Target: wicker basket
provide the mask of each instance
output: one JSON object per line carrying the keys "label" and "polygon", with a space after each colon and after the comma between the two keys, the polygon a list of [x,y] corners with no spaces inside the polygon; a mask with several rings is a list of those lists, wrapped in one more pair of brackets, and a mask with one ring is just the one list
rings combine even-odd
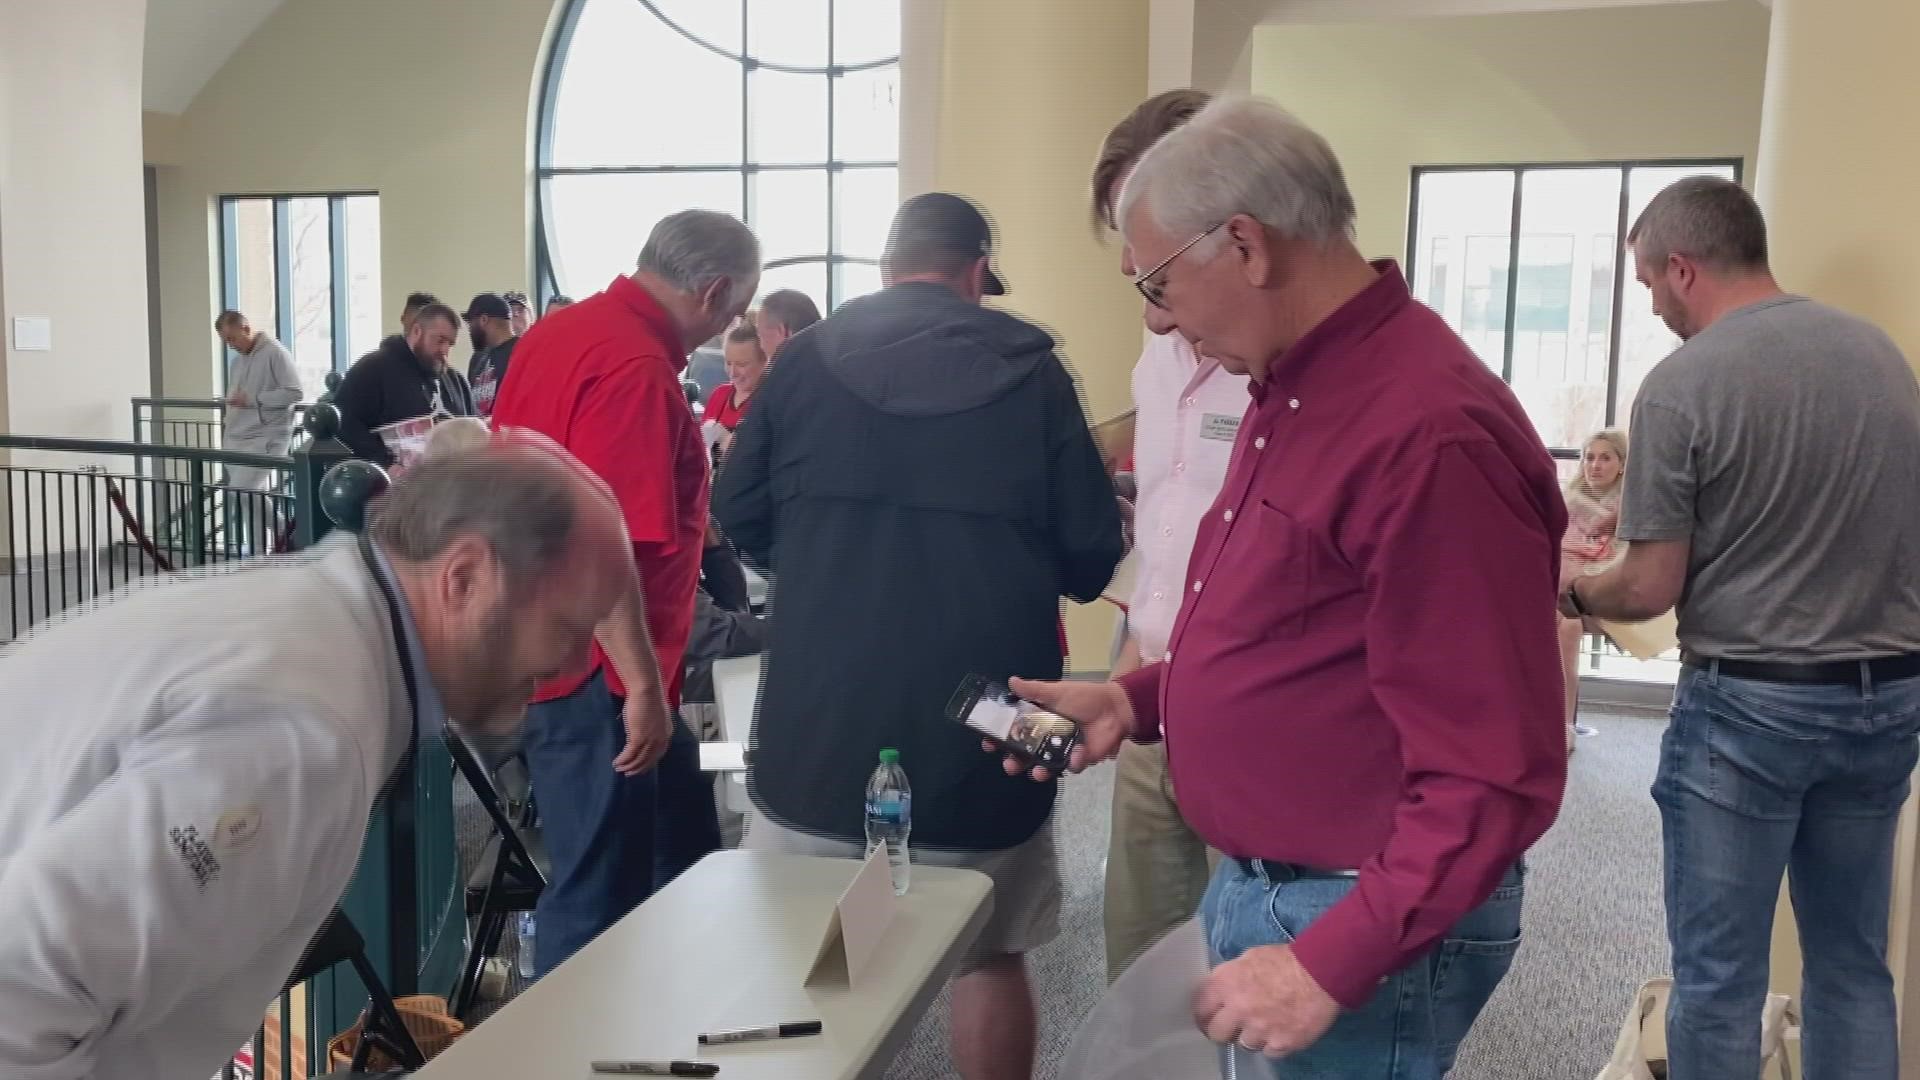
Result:
{"label": "wicker basket", "polygon": [[[431,1061],[465,1031],[464,1023],[450,1015],[446,999],[431,995],[415,995],[396,999],[395,1003],[405,1028],[413,1038],[426,1060]],[[332,1038],[327,1044],[329,1067],[336,1069],[350,1066],[365,1019],[364,1015],[350,1027]],[[376,1048],[369,1057],[368,1070],[397,1069],[400,1065]]]}

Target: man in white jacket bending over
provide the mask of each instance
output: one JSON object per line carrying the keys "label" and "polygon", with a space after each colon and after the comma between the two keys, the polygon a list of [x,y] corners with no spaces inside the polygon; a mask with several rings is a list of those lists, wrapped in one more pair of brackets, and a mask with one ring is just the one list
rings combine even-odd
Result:
{"label": "man in white jacket bending over", "polygon": [[584,660],[592,636],[641,681],[629,714],[630,752],[642,758],[664,751],[669,727],[618,510],[584,470],[547,448],[498,439],[415,467],[379,503],[365,540],[340,533],[307,552],[142,588],[43,630],[0,659],[0,902],[0,1076],[12,1080],[206,1080],[249,1036],[351,879],[373,804],[412,739],[438,738],[443,721],[479,735],[513,730],[535,683]]}

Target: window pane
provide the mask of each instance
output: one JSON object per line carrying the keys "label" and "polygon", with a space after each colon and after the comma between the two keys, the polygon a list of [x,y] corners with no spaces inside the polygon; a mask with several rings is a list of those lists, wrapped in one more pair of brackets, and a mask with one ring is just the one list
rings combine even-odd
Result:
{"label": "window pane", "polygon": [[1511,385],[1548,446],[1577,447],[1605,422],[1610,312],[1594,319],[1592,288],[1598,261],[1611,289],[1612,249],[1622,176],[1618,168],[1532,170],[1523,175],[1520,257],[1514,300],[1514,340]]}
{"label": "window pane", "polygon": [[[381,307],[380,226],[380,204],[377,195],[344,199],[345,211],[347,297],[349,356],[353,359],[373,350],[384,335]],[[310,396],[317,395],[323,386],[304,387]]]}
{"label": "window pane", "polygon": [[808,295],[824,313],[827,309],[827,264],[822,260],[769,269],[764,272],[760,284],[759,294],[755,301],[781,289],[796,289]]}
{"label": "window pane", "polygon": [[752,198],[748,221],[762,243],[762,259],[767,263],[792,257],[825,255],[828,250],[827,208],[827,173],[823,170],[771,171],[754,174],[751,184]]}
{"label": "window pane", "polygon": [[842,263],[837,266],[838,279],[835,296],[836,305],[857,297],[879,291],[882,286],[880,270],[876,265],[858,263]]}
{"label": "window pane", "polygon": [[234,233],[230,245],[235,262],[225,269],[235,308],[247,316],[252,327],[273,332],[277,324],[277,302],[275,248],[272,199],[231,199]]}
{"label": "window pane", "polygon": [[[763,62],[822,69],[828,65],[828,0],[748,0],[748,46],[750,55]],[[725,0],[703,0],[710,4],[720,4]]]}
{"label": "window pane", "polygon": [[1507,286],[1514,174],[1505,171],[1433,172],[1416,174],[1414,198],[1418,229],[1411,249],[1414,273],[1413,293],[1430,304],[1467,342],[1488,366],[1497,372],[1503,369]]}
{"label": "window pane", "polygon": [[579,298],[600,291],[615,277],[632,271],[637,256],[653,226],[664,216],[685,209],[713,209],[737,215],[742,214],[742,174],[732,171],[705,173],[574,175],[553,177],[545,181],[548,239],[560,292]]}
{"label": "window pane", "polygon": [[900,49],[900,14],[901,0],[835,0],[833,35],[834,62],[841,65],[854,65],[898,57]]}
{"label": "window pane", "polygon": [[847,74],[838,79],[834,88],[834,157],[843,161],[889,161],[897,159],[899,143],[899,66],[889,66]]}
{"label": "window pane", "polygon": [[760,163],[826,162],[828,152],[827,125],[827,77],[823,75],[796,74],[760,69],[750,75],[749,100],[751,114],[749,160]]}
{"label": "window pane", "polygon": [[[741,161],[741,70],[738,62],[691,43],[634,0],[586,0],[564,58],[552,119],[552,166],[655,165],[732,165]],[[733,25],[738,25],[738,5],[715,3],[696,6],[733,10]],[[669,108],[637,108],[635,102],[674,102]]]}
{"label": "window pane", "polygon": [[[729,54],[737,56],[742,48],[741,5],[737,0],[648,0],[662,16],[687,34]],[[586,0],[588,6],[606,6],[611,3],[637,9],[646,6],[634,0]]]}
{"label": "window pane", "polygon": [[283,239],[288,251],[292,310],[290,340],[285,342],[293,356],[303,387],[324,386],[325,375],[333,369],[332,342],[333,301],[330,220],[327,198],[296,198],[287,200],[287,235]]}
{"label": "window pane", "polygon": [[[1616,420],[1622,428],[1628,425],[1634,400],[1647,373],[1679,345],[1680,341],[1653,312],[1651,292],[1638,281],[1630,263],[1622,283],[1620,367],[1616,399]],[[1679,167],[1648,167],[1631,169],[1628,180],[1629,222],[1633,222],[1659,192],[1678,180],[1697,175],[1713,175],[1732,180],[1734,170],[1730,167],[1699,168]]]}
{"label": "window pane", "polygon": [[891,221],[898,204],[898,170],[894,168],[849,169],[836,175],[835,186],[837,237],[834,251],[850,256],[877,260],[883,252]]}

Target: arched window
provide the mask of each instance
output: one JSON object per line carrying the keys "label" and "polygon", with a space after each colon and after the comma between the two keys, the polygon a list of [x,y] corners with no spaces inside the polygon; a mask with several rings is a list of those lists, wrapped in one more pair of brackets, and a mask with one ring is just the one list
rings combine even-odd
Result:
{"label": "arched window", "polygon": [[537,254],[542,290],[579,297],[600,290],[618,274],[628,273],[652,225],[669,213],[690,207],[737,214],[758,233],[766,262],[761,291],[800,288],[825,310],[879,287],[878,261],[898,194],[900,0],[570,0],[546,75],[537,144]]}

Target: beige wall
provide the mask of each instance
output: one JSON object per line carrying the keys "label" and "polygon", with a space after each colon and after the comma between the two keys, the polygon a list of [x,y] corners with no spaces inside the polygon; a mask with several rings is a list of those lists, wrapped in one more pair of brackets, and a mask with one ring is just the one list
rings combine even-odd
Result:
{"label": "beige wall", "polygon": [[[9,5],[0,40],[0,318],[6,345],[0,383],[0,432],[123,439],[129,436],[129,400],[150,388],[147,295],[140,105],[145,0],[95,0],[86,4],[36,3]],[[51,351],[15,351],[12,320],[18,316],[43,316],[52,320]]]}
{"label": "beige wall", "polygon": [[176,123],[149,123],[153,160],[178,162],[159,169],[165,389],[172,396],[204,396],[218,387],[218,354],[210,326],[220,290],[214,202],[223,193],[377,191],[381,197],[383,311],[394,324],[405,293],[425,288],[458,305],[477,292],[531,286],[530,113],[552,6],[543,0],[288,0],[212,79]]}
{"label": "beige wall", "polygon": [[[1087,175],[1107,130],[1146,96],[1149,9],[1146,0],[1109,0],[1094,18],[1080,0],[948,0],[935,186],[976,198],[995,217],[1009,289],[1003,306],[1050,328],[1062,342],[1065,357],[1078,374],[1090,415],[1101,419],[1131,407],[1130,373],[1141,347],[1140,300],[1119,275],[1119,250],[1100,241],[1089,227]],[[1068,605],[1068,627],[1075,669],[1105,670],[1115,622],[1115,608],[1098,602],[1088,606]]]}
{"label": "beige wall", "polygon": [[1433,19],[1385,23],[1263,26],[1255,34],[1253,88],[1289,107],[1327,136],[1344,162],[1358,204],[1361,245],[1369,256],[1404,258],[1411,169],[1414,165],[1681,157],[1741,157],[1750,169],[1756,152],[1768,40],[1768,9],[1750,0],[1719,1],[1614,10]]}

